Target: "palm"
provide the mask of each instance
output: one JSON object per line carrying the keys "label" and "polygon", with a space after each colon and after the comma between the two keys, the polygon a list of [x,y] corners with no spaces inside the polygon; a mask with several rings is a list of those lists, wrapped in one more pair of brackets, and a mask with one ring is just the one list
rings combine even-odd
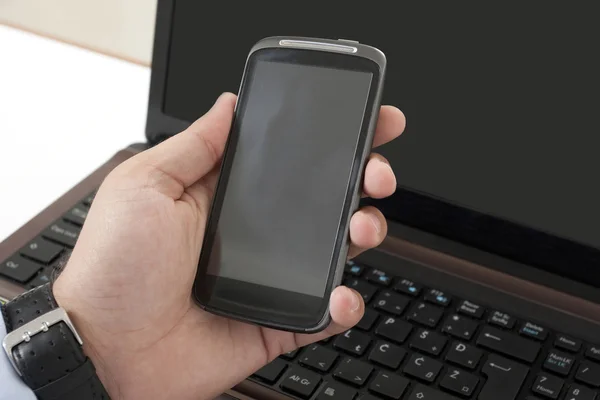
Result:
{"label": "palm", "polygon": [[[190,296],[198,262],[208,212],[217,174],[217,166],[229,128],[235,97],[226,97],[221,104],[183,133],[119,166],[105,181],[97,196],[67,267],[53,287],[57,301],[70,312],[86,342],[86,352],[94,360],[100,376],[114,398],[156,398],[158,392],[165,392],[164,398],[188,399],[211,398],[240,381],[280,354],[340,332],[357,323],[362,314],[362,302],[346,288],[336,289],[329,304],[333,322],[324,332],[313,335],[294,334],[250,325],[204,312],[194,303]],[[385,234],[385,229],[374,230],[373,218],[378,218],[383,229],[386,222],[376,209],[366,209],[355,213],[351,223],[352,253],[378,245]],[[374,157],[367,166],[364,187],[366,194],[377,197],[388,196],[395,187],[394,174]],[[400,134],[404,119],[399,125],[378,130],[375,141],[384,142]]]}

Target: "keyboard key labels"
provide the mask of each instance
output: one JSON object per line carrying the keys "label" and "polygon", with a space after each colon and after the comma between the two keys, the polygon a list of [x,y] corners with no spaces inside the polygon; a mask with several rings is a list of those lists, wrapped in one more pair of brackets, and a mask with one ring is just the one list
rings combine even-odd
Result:
{"label": "keyboard key labels", "polygon": [[475,369],[479,363],[480,360],[483,354],[483,352],[471,345],[459,342],[453,342],[446,356],[446,360],[450,362],[464,367],[470,369]]}
{"label": "keyboard key labels", "polygon": [[394,286],[394,290],[412,296],[418,296],[421,292],[422,286],[415,283],[406,279],[402,279]]}
{"label": "keyboard key labels", "polygon": [[337,382],[328,382],[324,384],[319,394],[316,398],[316,400],[353,400],[357,394],[356,390],[350,387]]}
{"label": "keyboard key labels", "polygon": [[481,372],[488,378],[483,386],[481,391],[478,396],[478,400],[515,400],[529,371],[527,367],[491,353],[483,367]]}
{"label": "keyboard key labels", "polygon": [[309,398],[314,392],[321,381],[321,377],[316,373],[310,371],[300,367],[293,367],[284,377],[281,384],[281,388],[285,391],[290,392],[303,398]]}
{"label": "keyboard key labels", "polygon": [[410,347],[419,351],[436,356],[440,354],[445,346],[447,339],[439,333],[425,329],[419,329],[413,337],[410,342]]}
{"label": "keyboard key labels", "polygon": [[451,298],[443,292],[435,289],[430,289],[425,295],[424,297],[426,301],[445,307],[450,304]]}
{"label": "keyboard key labels", "polygon": [[391,399],[399,400],[408,387],[410,382],[406,378],[390,373],[381,371],[373,380],[369,388],[372,392]]}
{"label": "keyboard key labels", "polygon": [[470,316],[478,319],[482,318],[484,312],[484,308],[479,305],[474,303],[467,300],[463,300],[460,304],[458,308],[458,312],[462,314]]}
{"label": "keyboard key labels", "polygon": [[449,316],[444,323],[442,328],[443,332],[448,333],[454,337],[466,340],[470,340],[477,328],[477,322],[467,317],[462,316],[458,314],[454,314]]}
{"label": "keyboard key labels", "polygon": [[375,298],[374,303],[375,308],[382,311],[398,316],[402,314],[409,303],[409,299],[403,296],[388,290],[386,290],[379,293],[379,295]]}
{"label": "keyboard key labels", "polygon": [[405,321],[398,318],[389,317],[382,320],[376,329],[375,333],[377,335],[395,342],[398,343],[402,343],[406,340],[413,328],[413,326]]}
{"label": "keyboard key labels", "polygon": [[414,306],[409,313],[408,316],[409,319],[418,323],[432,328],[436,326],[439,322],[442,316],[444,311],[442,308],[422,302],[417,302]]}
{"label": "keyboard key labels", "polygon": [[431,358],[415,353],[404,367],[403,372],[406,374],[418,379],[428,382],[434,382],[442,367],[441,363]]}
{"label": "keyboard key labels", "polygon": [[513,317],[508,314],[498,311],[494,311],[489,315],[488,321],[492,324],[508,329],[512,329],[515,325],[515,321],[514,317]]}
{"label": "keyboard key labels", "polygon": [[392,369],[397,369],[400,365],[406,355],[406,351],[398,346],[384,341],[379,341],[375,343],[375,344],[369,355],[369,361]]}
{"label": "keyboard key labels", "polygon": [[361,356],[366,350],[369,345],[371,340],[369,336],[354,329],[350,329],[342,334],[338,335],[334,341],[333,346],[337,349],[345,351],[349,353],[357,356]]}
{"label": "keyboard key labels", "polygon": [[458,369],[449,368],[440,383],[440,386],[450,391],[463,396],[471,396],[475,390],[479,381],[479,378],[472,374]]}
{"label": "keyboard key labels", "polygon": [[544,373],[540,373],[532,387],[533,392],[552,399],[557,399],[560,392],[563,386],[564,382],[563,380],[554,376]]}
{"label": "keyboard key labels", "polygon": [[544,362],[543,367],[547,370],[558,374],[563,376],[567,376],[570,373],[571,369],[575,362],[575,359],[571,355],[554,350],[551,350],[548,354]]}
{"label": "keyboard key labels", "polygon": [[302,365],[307,366],[322,372],[326,372],[329,371],[339,356],[336,352],[318,345],[314,344],[308,346],[304,351],[301,356],[299,361]]}

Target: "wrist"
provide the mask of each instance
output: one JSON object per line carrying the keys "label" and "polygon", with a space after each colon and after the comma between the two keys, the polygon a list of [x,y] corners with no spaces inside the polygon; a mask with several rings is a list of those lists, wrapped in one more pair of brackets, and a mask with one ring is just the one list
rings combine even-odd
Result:
{"label": "wrist", "polygon": [[120,399],[118,395],[119,391],[117,380],[114,378],[115,374],[111,373],[111,366],[106,362],[107,358],[102,355],[107,353],[102,350],[103,344],[99,339],[99,335],[85,317],[85,303],[83,299],[75,294],[76,292],[68,289],[70,285],[66,285],[61,275],[55,282],[52,287],[52,291],[57,304],[66,311],[83,342],[82,348],[85,355],[91,360],[95,367],[98,377],[113,400]]}

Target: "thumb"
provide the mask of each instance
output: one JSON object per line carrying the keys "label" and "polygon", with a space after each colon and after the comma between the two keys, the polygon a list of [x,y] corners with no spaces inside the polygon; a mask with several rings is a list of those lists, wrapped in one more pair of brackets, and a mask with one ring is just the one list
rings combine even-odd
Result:
{"label": "thumb", "polygon": [[151,165],[180,183],[186,188],[196,182],[214,168],[221,158],[230,129],[237,97],[230,93],[224,93],[217,100],[209,112],[192,124],[189,128],[147,151],[141,154],[144,162]]}

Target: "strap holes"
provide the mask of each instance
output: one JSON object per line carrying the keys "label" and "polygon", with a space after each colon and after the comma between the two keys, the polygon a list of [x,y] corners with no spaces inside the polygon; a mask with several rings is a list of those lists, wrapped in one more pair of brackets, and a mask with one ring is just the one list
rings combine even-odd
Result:
{"label": "strap holes", "polygon": [[40,310],[36,310],[36,314],[39,315],[41,314],[41,311]]}
{"label": "strap holes", "polygon": [[44,371],[44,367],[42,365],[40,368],[41,371]]}
{"label": "strap holes", "polygon": [[35,354],[36,356],[35,351],[30,351],[30,355],[33,356],[35,356]]}
{"label": "strap holes", "polygon": [[33,302],[36,306],[38,302],[35,298]]}
{"label": "strap holes", "polygon": [[21,310],[20,312],[20,309],[16,309],[15,311],[15,315],[16,313],[17,315],[20,314]]}
{"label": "strap holes", "polygon": [[19,319],[18,322],[20,324],[21,324],[25,321],[23,319]]}
{"label": "strap holes", "polygon": [[62,357],[60,356],[58,356],[58,360],[62,360]]}
{"label": "strap holes", "polygon": [[55,345],[53,341],[49,341],[49,345],[53,347]]}

